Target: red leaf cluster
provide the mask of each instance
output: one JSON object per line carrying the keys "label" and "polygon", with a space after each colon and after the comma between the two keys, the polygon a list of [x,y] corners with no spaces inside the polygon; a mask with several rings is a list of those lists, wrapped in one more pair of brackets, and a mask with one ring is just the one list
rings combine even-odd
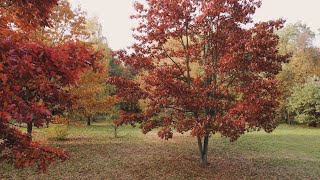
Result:
{"label": "red leaf cluster", "polygon": [[53,7],[57,5],[58,0],[44,0],[46,1],[40,0],[0,0],[0,15],[1,13],[0,23],[1,25],[10,26],[14,25],[14,27],[19,28],[26,30],[31,28],[35,28],[38,26],[48,26],[48,20],[51,11]]}

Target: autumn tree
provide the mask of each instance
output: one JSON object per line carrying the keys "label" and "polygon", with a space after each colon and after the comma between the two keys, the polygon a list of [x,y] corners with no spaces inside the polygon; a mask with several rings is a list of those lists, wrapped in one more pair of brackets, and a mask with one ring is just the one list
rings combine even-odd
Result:
{"label": "autumn tree", "polygon": [[276,33],[278,34],[280,38],[279,45],[279,52],[284,54],[287,53],[293,53],[297,51],[303,51],[309,48],[313,47],[313,43],[315,38],[315,34],[307,25],[302,23],[303,22],[297,22],[293,24],[289,24],[284,28]]}
{"label": "autumn tree", "polygon": [[[297,83],[304,83],[305,79],[310,76],[319,76],[320,74],[319,63],[320,65],[320,52],[318,48],[313,45],[313,43],[315,40],[315,33],[305,24],[300,23],[302,22],[296,22],[298,23],[288,25],[284,28],[278,32],[280,39],[279,48],[279,52],[283,54],[290,53],[292,57],[289,59],[289,63],[285,64],[282,72],[280,72],[279,77],[281,79],[285,79],[281,82],[285,83],[285,87],[289,90]],[[286,79],[284,78],[289,77]]]}
{"label": "autumn tree", "polygon": [[278,32],[280,39],[279,48],[279,52],[283,54],[290,53],[291,57],[289,58],[289,62],[284,64],[281,72],[276,76],[279,81],[282,92],[281,103],[279,111],[279,119],[288,122],[292,122],[291,115],[288,102],[289,103],[288,99],[291,95],[293,91],[296,86],[302,87],[308,77],[316,76],[320,76],[320,52],[318,48],[314,46],[313,42],[315,41],[315,33],[305,24],[300,23],[302,22],[296,22],[298,23],[288,25],[284,28]]}
{"label": "autumn tree", "polygon": [[320,75],[320,69],[318,68],[320,63],[320,52],[318,48],[313,45],[313,43],[315,40],[315,33],[305,24],[300,23],[302,22],[296,22],[298,23],[288,25],[276,33],[280,36],[279,52],[283,54],[291,53],[291,58],[289,59],[289,63],[285,64],[283,70],[280,74],[280,80],[283,75],[285,79],[286,73],[293,75],[288,79],[284,80],[284,82],[287,82],[286,87],[290,89],[297,83],[304,83],[305,79],[310,76],[316,75]]}
{"label": "autumn tree", "polygon": [[83,117],[87,119],[87,125],[91,125],[91,123],[93,116],[99,113],[104,113],[108,112],[117,101],[115,97],[109,96],[111,87],[105,84],[105,80],[108,75],[107,68],[105,66],[95,72],[96,71],[91,70],[87,70],[81,74],[80,79],[76,85],[71,86],[68,90],[73,96],[74,100],[73,105],[70,112],[73,116],[79,117]]}
{"label": "autumn tree", "polygon": [[[70,42],[74,42],[78,40],[88,41],[90,35],[87,29],[87,23],[86,12],[79,7],[73,9],[70,4],[68,0],[58,0],[57,5],[53,7],[48,17],[47,21],[49,24],[49,26],[39,26],[33,29],[29,33],[29,40],[34,41],[39,41],[49,46],[55,46],[64,44]],[[32,135],[33,123],[31,122],[27,124],[28,133]],[[49,122],[46,123],[49,125]]]}
{"label": "autumn tree", "polygon": [[[146,5],[135,3],[137,14],[131,17],[139,21],[139,25],[135,30],[134,38],[137,40],[128,53],[124,50],[117,52],[116,58],[129,66],[142,77],[140,82],[119,77],[108,78],[108,82],[117,86],[117,93],[124,101],[137,100],[147,103],[144,111],[136,113],[122,112],[117,124],[140,123],[144,134],[155,128],[160,128],[158,135],[162,138],[167,140],[173,137],[173,129],[180,133],[189,132],[197,138],[200,155],[200,161],[203,166],[208,165],[208,141],[211,136],[218,133],[234,141],[247,131],[263,129],[267,132],[272,132],[276,126],[274,118],[278,102],[279,92],[277,86],[277,82],[274,78],[281,68],[281,63],[286,60],[286,56],[278,55],[277,45],[279,40],[274,32],[283,26],[283,20],[253,23],[252,16],[257,8],[261,6],[261,1],[247,0],[177,0],[173,1],[163,0],[144,1]],[[178,42],[177,46],[168,46],[168,41]]]}
{"label": "autumn tree", "polygon": [[51,11],[57,4],[56,0],[45,1],[35,0],[2,0],[0,3],[0,29],[1,27],[0,36],[0,99],[0,154],[10,151],[8,158],[14,158],[17,167],[21,167],[37,165],[38,169],[45,171],[50,163],[58,159],[65,160],[69,158],[68,154],[62,150],[40,145],[38,142],[32,141],[29,135],[23,133],[10,124],[11,120],[28,124],[33,123],[39,128],[52,117],[52,110],[62,113],[65,109],[71,105],[70,95],[62,88],[68,85],[76,83],[80,72],[90,66],[95,67],[97,59],[101,59],[102,55],[87,44],[77,41],[67,43],[49,47],[42,43],[32,41],[30,35],[34,30],[40,26],[49,26],[48,18]]}
{"label": "autumn tree", "polygon": [[[104,58],[99,60],[99,69],[94,70],[90,68],[82,72],[76,85],[65,87],[73,97],[72,104],[72,108],[68,110],[69,123],[71,122],[72,117],[83,117],[87,119],[87,124],[90,125],[92,117],[97,113],[102,113],[107,111],[113,104],[114,98],[107,98],[108,85],[104,84],[104,80],[108,74],[108,69],[107,65],[110,52],[108,47],[106,38],[102,35],[102,27],[97,18],[96,17],[89,19],[86,18],[86,12],[82,11],[80,7],[72,10],[70,3],[66,0],[59,0],[57,5],[52,11],[48,20],[50,23],[50,27],[39,27],[35,33],[34,38],[49,45],[61,44],[78,39],[81,39],[91,43],[94,49],[103,52]],[[32,124],[28,126],[32,127]]]}
{"label": "autumn tree", "polygon": [[98,64],[99,68],[95,70],[89,68],[80,75],[80,79],[77,84],[72,86],[67,89],[72,94],[74,98],[73,105],[70,111],[70,115],[78,117],[87,119],[87,125],[91,125],[92,118],[99,113],[105,113],[111,109],[113,105],[117,102],[116,98],[109,96],[112,90],[111,86],[105,83],[105,79],[109,76],[109,68],[110,50],[107,43],[107,39],[103,35],[102,31],[102,27],[97,18],[95,17],[88,20],[86,24],[86,31],[89,36],[88,37],[87,41],[91,43],[96,50],[98,50],[104,54],[104,58],[99,60]]}
{"label": "autumn tree", "polygon": [[[123,101],[119,101],[112,107],[111,111],[108,112],[108,116],[113,122],[114,133],[114,137],[118,137],[118,132],[119,124],[114,123],[119,119],[120,111],[133,112],[133,113],[140,112],[141,108],[138,100],[134,100],[130,99],[132,100]],[[120,77],[133,80],[134,78],[135,80],[135,73],[132,72],[130,67],[122,64],[114,58],[116,57],[111,56],[109,60],[108,67],[109,65],[109,77]],[[115,90],[116,87],[112,86],[110,86],[111,90],[109,95],[116,96],[117,96]]]}
{"label": "autumn tree", "polygon": [[53,8],[47,21],[51,26],[41,26],[36,29],[33,33],[32,38],[40,41],[48,45],[55,45],[64,43],[69,41],[82,40],[86,40],[89,38],[89,34],[87,30],[87,23],[86,12],[79,7],[73,9],[69,1],[67,0],[58,0],[58,5],[53,7]]}

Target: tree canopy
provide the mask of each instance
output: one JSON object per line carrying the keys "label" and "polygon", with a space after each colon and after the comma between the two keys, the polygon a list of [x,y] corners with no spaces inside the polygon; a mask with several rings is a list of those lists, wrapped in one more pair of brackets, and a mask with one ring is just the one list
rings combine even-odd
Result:
{"label": "tree canopy", "polygon": [[[201,161],[203,165],[207,165],[207,158],[208,140],[211,135],[218,133],[234,141],[248,130],[263,129],[270,133],[276,126],[274,119],[275,111],[278,106],[279,93],[275,76],[281,70],[281,64],[286,61],[287,56],[278,55],[277,45],[279,40],[278,36],[273,33],[282,27],[283,20],[253,23],[252,16],[261,5],[261,1],[243,0],[200,1],[194,0],[160,1],[151,0],[146,2],[147,6],[137,2],[135,6],[137,14],[131,17],[139,21],[139,25],[135,30],[134,38],[138,41],[131,48],[132,53],[121,51],[117,52],[117,58],[122,62],[130,66],[134,71],[142,76],[139,82],[121,78],[109,78],[108,82],[116,85],[118,95],[124,100],[136,100],[143,101],[147,104],[145,110],[140,113],[133,113],[123,112],[118,124],[140,123],[144,134],[155,128],[160,128],[158,134],[161,138],[168,139],[173,138],[173,128],[182,133],[189,132],[198,139]],[[175,41],[177,46],[168,46],[169,41]],[[252,28],[244,28],[251,24]]]}

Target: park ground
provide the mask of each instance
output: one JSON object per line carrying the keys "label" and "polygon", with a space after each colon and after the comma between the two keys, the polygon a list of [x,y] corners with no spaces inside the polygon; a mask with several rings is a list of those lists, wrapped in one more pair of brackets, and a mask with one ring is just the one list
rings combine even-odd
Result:
{"label": "park ground", "polygon": [[23,170],[15,169],[13,165],[7,162],[0,162],[0,179],[320,179],[320,129],[296,126],[280,125],[273,133],[255,132],[244,135],[238,141],[231,143],[226,139],[216,135],[209,139],[209,158],[210,166],[206,168],[200,167],[198,161],[198,152],[196,139],[187,134],[175,134],[173,139],[168,141],[158,139],[156,130],[144,136],[138,127],[124,126],[119,128],[119,137],[115,139],[113,128],[109,122],[97,122],[90,126],[79,127],[70,129],[70,134],[65,141],[50,140],[46,139],[47,129],[35,129],[34,138],[55,147],[63,148],[70,152],[72,158],[65,162],[52,165],[47,174],[39,174],[35,169],[29,168]]}

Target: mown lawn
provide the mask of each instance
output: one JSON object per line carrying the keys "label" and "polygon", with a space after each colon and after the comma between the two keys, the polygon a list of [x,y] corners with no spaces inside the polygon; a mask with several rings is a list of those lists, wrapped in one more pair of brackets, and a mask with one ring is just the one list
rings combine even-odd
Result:
{"label": "mown lawn", "polygon": [[147,135],[143,135],[138,128],[133,128],[129,126],[121,127],[119,133],[120,138],[113,138],[113,128],[106,122],[100,122],[88,127],[72,128],[67,141],[60,141],[46,140],[44,130],[35,130],[35,137],[40,138],[50,145],[67,149],[71,153],[72,157],[69,161],[53,165],[47,174],[39,174],[33,169],[18,170],[6,162],[0,162],[0,179],[320,179],[320,129],[312,128],[304,128],[284,125],[280,125],[272,134],[261,132],[250,133],[242,137],[235,143],[231,143],[226,139],[216,135],[210,139],[209,156],[210,166],[206,168],[201,168],[198,163],[198,151],[195,138],[185,135],[176,134],[173,140],[165,141],[158,138],[156,132],[152,132]]}

